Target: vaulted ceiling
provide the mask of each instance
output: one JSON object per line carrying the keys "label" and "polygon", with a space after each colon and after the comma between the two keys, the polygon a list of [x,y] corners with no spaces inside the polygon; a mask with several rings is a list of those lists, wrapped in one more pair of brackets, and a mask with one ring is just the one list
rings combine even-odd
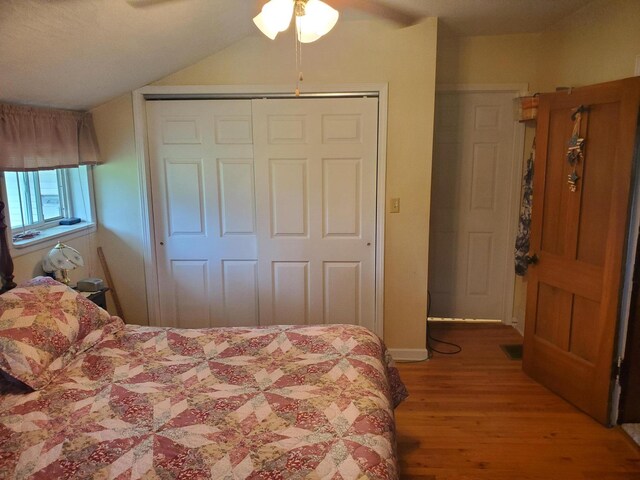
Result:
{"label": "vaulted ceiling", "polygon": [[[248,35],[260,35],[251,20],[264,1],[254,0],[0,0],[0,100],[15,103],[78,109],[90,108],[131,90],[138,88],[207,57]],[[574,10],[587,4],[591,0],[378,0],[382,3],[423,16],[437,16],[447,31],[460,35],[487,35],[544,31]],[[368,14],[345,8],[341,13],[341,22],[369,18]]]}

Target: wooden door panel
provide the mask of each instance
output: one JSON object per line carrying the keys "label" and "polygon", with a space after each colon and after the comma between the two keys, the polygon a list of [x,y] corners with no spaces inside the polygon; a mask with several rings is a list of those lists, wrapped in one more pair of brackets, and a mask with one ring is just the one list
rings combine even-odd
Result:
{"label": "wooden door panel", "polygon": [[597,330],[600,307],[600,303],[578,295],[574,295],[573,300],[573,306],[571,320],[571,333],[569,351],[575,355],[593,364],[597,360],[598,340]]}
{"label": "wooden door panel", "polygon": [[[640,79],[635,78],[558,93],[541,95],[538,124],[532,219],[531,252],[538,254],[539,262],[531,268],[528,286],[523,366],[527,373],[601,422],[608,424],[614,341],[617,326],[632,177],[632,164],[640,100]],[[580,126],[580,136],[586,139],[584,157],[575,167],[578,178],[577,191],[570,191],[567,178],[574,168],[565,158],[574,123],[572,115],[580,105],[587,107]]]}
{"label": "wooden door panel", "polygon": [[608,216],[611,203],[614,170],[610,162],[603,159],[610,158],[611,152],[615,152],[617,137],[616,131],[617,123],[610,120],[619,117],[618,104],[593,105],[587,115],[587,123],[586,136],[589,162],[582,163],[582,186],[581,203],[576,256],[577,260],[595,265],[602,266],[604,262],[607,243],[608,225],[609,220]]}
{"label": "wooden door panel", "polygon": [[537,279],[542,283],[548,284],[572,293],[579,293],[587,298],[597,301],[600,299],[602,290],[602,269],[595,266],[579,262],[574,262],[571,269],[567,269],[562,257],[543,252],[540,256],[540,263],[544,265],[545,269],[539,269]]}
{"label": "wooden door panel", "polygon": [[[547,150],[549,159],[560,159],[560,161],[545,162],[546,172],[545,176],[546,182],[543,190],[545,198],[541,229],[542,239],[541,251],[558,255],[564,255],[566,246],[566,236],[568,208],[570,199],[566,181],[568,172],[566,164],[563,160],[566,153],[566,140],[571,136],[571,125],[565,120],[571,116],[571,109],[551,111],[549,115],[549,130],[557,133],[548,139],[549,143]],[[539,170],[541,162],[538,156],[535,169]]]}
{"label": "wooden door panel", "polygon": [[539,285],[537,303],[537,316],[535,328],[535,333],[536,337],[558,347],[559,349],[567,350],[569,342],[570,328],[570,320],[572,297],[570,293],[556,287],[541,282]]}

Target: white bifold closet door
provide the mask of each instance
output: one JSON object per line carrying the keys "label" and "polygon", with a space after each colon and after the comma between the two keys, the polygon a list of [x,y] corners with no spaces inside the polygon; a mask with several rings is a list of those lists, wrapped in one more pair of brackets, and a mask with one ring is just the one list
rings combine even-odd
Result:
{"label": "white bifold closet door", "polygon": [[186,328],[217,326],[245,326],[258,324],[257,263],[251,100],[233,101],[200,100],[196,101],[147,101],[148,130],[160,311],[160,319],[150,319],[153,324]]}
{"label": "white bifold closet door", "polygon": [[377,98],[346,98],[340,99],[253,100],[253,120],[256,184],[260,313],[261,324],[300,324],[341,323],[358,324],[373,329],[375,325],[375,242],[377,132]]}
{"label": "white bifold closet door", "polygon": [[377,99],[192,100],[147,102],[148,131],[160,316],[152,324],[183,327],[234,326],[280,324],[348,323],[375,328],[375,223],[377,144]]}

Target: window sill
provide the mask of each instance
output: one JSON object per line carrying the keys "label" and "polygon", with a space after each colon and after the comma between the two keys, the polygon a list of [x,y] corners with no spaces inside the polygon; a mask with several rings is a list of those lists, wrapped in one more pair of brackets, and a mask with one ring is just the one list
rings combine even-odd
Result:
{"label": "window sill", "polygon": [[45,248],[49,243],[53,244],[52,240],[58,240],[63,239],[67,240],[87,235],[96,231],[96,224],[93,222],[80,222],[80,223],[68,226],[64,225],[60,225],[42,230],[38,236],[30,239],[13,241],[9,240],[12,245],[11,249],[12,257],[21,256]]}

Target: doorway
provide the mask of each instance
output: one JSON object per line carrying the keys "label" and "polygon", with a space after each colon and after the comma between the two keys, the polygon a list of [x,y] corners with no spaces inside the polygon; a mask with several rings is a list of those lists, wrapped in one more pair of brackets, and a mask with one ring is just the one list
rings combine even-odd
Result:
{"label": "doorway", "polygon": [[431,206],[429,271],[430,319],[501,322],[511,325],[512,319],[514,282],[513,251],[518,212],[524,129],[514,118],[513,100],[525,89],[518,87],[452,87],[439,89],[436,99],[436,121]]}

